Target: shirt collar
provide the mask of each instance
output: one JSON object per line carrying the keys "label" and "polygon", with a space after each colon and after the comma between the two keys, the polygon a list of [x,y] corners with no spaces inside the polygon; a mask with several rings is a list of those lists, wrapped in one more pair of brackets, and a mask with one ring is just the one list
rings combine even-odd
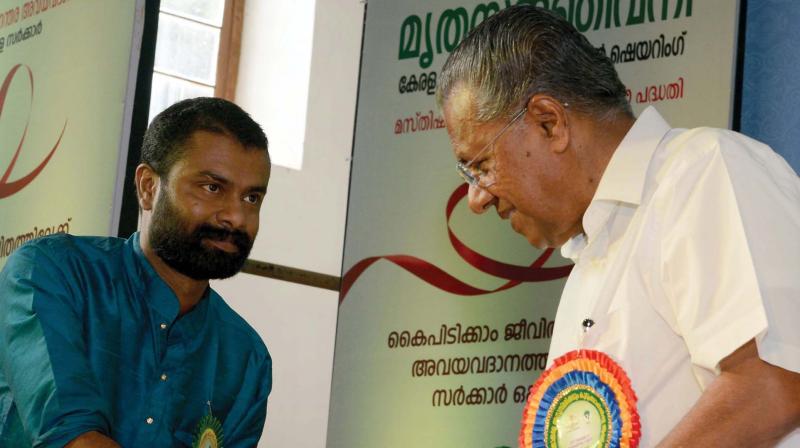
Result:
{"label": "shirt collar", "polygon": [[593,198],[592,203],[599,201],[625,202],[634,205],[639,205],[642,197],[648,165],[658,145],[665,135],[671,128],[661,115],[651,106],[644,110],[614,152],[606,168]]}
{"label": "shirt collar", "polygon": [[651,106],[644,110],[615,150],[602,176],[594,196],[583,217],[583,226],[585,234],[576,235],[562,247],[562,256],[576,260],[587,245],[598,243],[605,249],[609,242],[607,232],[602,232],[620,202],[636,206],[640,205],[644,189],[648,165],[659,143],[671,128],[661,115]]}

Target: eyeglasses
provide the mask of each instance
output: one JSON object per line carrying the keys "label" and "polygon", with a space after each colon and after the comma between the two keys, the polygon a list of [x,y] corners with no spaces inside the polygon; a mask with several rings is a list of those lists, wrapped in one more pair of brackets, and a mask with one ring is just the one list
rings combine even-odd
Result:
{"label": "eyeglasses", "polygon": [[457,162],[457,170],[459,174],[469,185],[484,188],[490,187],[493,183],[489,184],[482,184],[481,179],[489,173],[472,166],[475,161],[482,155],[491,148],[494,143],[527,111],[527,107],[524,107],[514,115],[511,119],[485,146],[467,163]]}

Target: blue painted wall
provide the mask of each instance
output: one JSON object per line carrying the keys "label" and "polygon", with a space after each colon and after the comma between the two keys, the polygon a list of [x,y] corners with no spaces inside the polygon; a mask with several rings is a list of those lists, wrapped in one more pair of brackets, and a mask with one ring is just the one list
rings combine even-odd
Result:
{"label": "blue painted wall", "polygon": [[779,153],[800,173],[800,0],[747,0],[745,44],[742,96],[741,132],[768,144]]}

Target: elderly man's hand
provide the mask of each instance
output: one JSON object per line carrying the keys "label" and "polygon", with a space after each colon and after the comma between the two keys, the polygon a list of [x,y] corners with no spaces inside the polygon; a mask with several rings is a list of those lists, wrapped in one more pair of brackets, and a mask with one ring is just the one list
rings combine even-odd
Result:
{"label": "elderly man's hand", "polygon": [[115,442],[115,441],[100,433],[95,431],[91,431],[83,434],[72,440],[65,448],[118,448],[121,446]]}

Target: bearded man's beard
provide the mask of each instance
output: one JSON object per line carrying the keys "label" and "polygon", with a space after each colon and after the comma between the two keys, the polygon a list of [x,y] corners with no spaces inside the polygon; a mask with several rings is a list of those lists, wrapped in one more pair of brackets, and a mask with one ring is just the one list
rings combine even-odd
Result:
{"label": "bearded man's beard", "polygon": [[[197,280],[219,279],[231,277],[240,271],[250,252],[253,242],[247,234],[240,230],[227,230],[204,223],[189,232],[189,225],[175,206],[168,194],[162,194],[154,208],[149,235],[149,244],[156,254],[169,266],[182,274]],[[239,249],[232,253],[203,244],[204,239],[231,242]]]}

